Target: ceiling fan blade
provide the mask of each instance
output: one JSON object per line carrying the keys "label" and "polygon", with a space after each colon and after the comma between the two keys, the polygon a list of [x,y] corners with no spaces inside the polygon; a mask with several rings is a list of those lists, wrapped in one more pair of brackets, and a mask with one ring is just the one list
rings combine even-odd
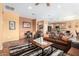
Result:
{"label": "ceiling fan blade", "polygon": [[[47,6],[50,6],[50,3],[46,3]],[[40,4],[41,3],[35,3],[36,6]]]}
{"label": "ceiling fan blade", "polygon": [[35,3],[36,6],[40,4],[39,3]]}

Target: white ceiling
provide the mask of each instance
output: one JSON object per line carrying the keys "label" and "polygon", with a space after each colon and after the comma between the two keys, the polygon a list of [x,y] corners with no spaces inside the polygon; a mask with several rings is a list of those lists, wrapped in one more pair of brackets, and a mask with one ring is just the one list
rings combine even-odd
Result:
{"label": "white ceiling", "polygon": [[[18,14],[23,17],[30,17],[38,19],[49,19],[51,22],[51,20],[56,21],[62,21],[63,20],[64,22],[64,18],[66,20],[69,20],[75,18],[79,18],[78,15],[79,17],[79,4],[77,3],[51,3],[49,7],[45,5],[47,4],[43,3],[38,4],[40,5],[35,6],[35,3],[10,3],[12,4],[8,3],[10,4],[7,3],[3,5],[8,5],[15,8],[15,10],[10,12],[14,12]],[[6,8],[3,10],[7,11],[11,11],[6,9]]]}

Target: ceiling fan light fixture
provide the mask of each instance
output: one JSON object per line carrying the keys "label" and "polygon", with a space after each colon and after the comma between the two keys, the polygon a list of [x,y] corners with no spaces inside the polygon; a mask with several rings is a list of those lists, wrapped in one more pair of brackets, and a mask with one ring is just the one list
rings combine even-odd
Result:
{"label": "ceiling fan light fixture", "polygon": [[50,6],[50,3],[46,3],[47,6]]}
{"label": "ceiling fan light fixture", "polygon": [[36,6],[40,4],[39,3],[35,3]]}

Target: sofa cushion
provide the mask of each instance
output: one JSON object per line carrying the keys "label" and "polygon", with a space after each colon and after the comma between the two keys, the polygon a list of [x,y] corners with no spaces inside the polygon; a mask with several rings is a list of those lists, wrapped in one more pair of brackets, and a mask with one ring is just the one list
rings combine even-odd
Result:
{"label": "sofa cushion", "polygon": [[68,41],[68,37],[67,36],[63,36],[62,39],[63,41],[67,42]]}
{"label": "sofa cushion", "polygon": [[61,40],[56,40],[55,42],[59,44],[66,45],[68,44],[68,42]]}

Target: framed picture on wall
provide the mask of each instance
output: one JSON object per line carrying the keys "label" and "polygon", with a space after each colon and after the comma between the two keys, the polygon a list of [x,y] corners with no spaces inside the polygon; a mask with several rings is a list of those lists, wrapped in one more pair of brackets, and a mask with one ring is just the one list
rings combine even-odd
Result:
{"label": "framed picture on wall", "polygon": [[39,25],[39,29],[43,29],[43,25]]}
{"label": "framed picture on wall", "polygon": [[23,28],[31,28],[31,23],[29,22],[23,22]]}
{"label": "framed picture on wall", "polygon": [[9,21],[9,29],[11,30],[15,30],[16,29],[15,24],[16,26],[15,21]]}

